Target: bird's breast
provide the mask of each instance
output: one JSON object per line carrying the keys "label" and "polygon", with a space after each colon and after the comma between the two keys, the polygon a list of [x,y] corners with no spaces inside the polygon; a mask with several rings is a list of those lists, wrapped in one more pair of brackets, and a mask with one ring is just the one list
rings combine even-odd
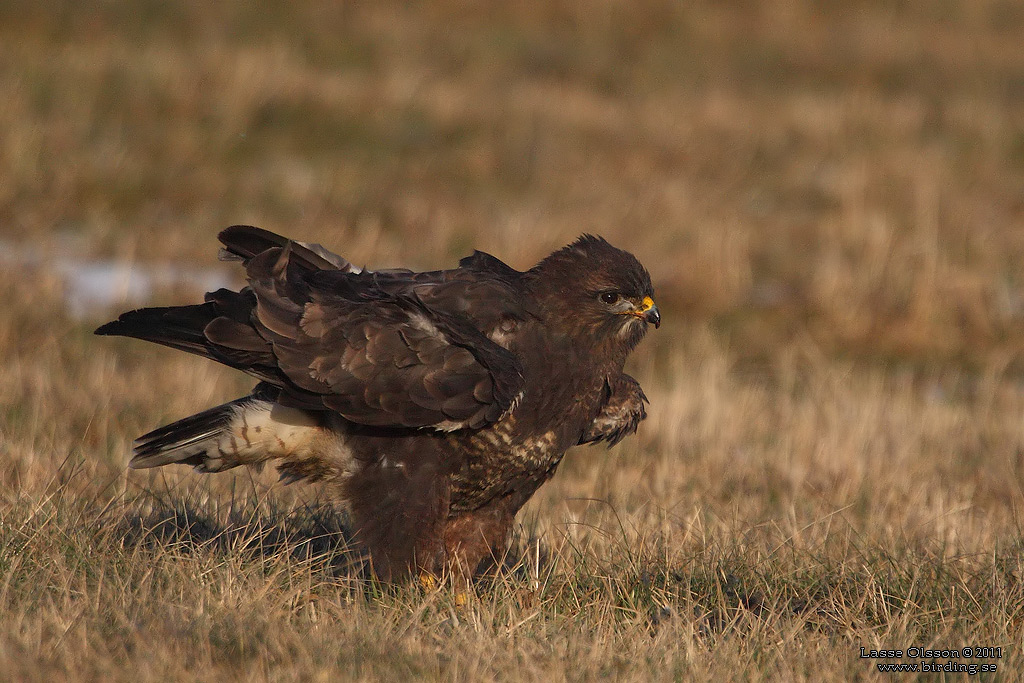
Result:
{"label": "bird's breast", "polygon": [[500,421],[479,430],[453,433],[448,436],[450,449],[461,456],[462,467],[452,475],[452,511],[477,509],[497,498],[515,497],[515,508],[524,503],[554,472],[568,448],[578,443],[585,429],[593,420],[602,395],[604,373],[595,372],[580,358],[554,344],[543,352],[529,353],[530,349],[519,349],[525,372],[525,387],[520,403]]}
{"label": "bird's breast", "polygon": [[571,443],[563,431],[554,428],[533,430],[524,427],[514,413],[498,423],[470,434],[460,436],[458,446],[465,458],[463,467],[452,476],[452,510],[476,510],[495,498],[515,495],[521,497],[523,503],[545,481],[551,476]]}

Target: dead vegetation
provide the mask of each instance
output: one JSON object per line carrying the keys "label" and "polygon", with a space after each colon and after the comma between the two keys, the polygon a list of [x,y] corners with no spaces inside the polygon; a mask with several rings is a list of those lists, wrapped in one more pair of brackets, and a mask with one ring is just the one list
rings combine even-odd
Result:
{"label": "dead vegetation", "polygon": [[[999,677],[1016,678],[1024,639],[1024,547],[1020,542],[1024,440],[1024,11],[1008,0],[928,2],[518,3],[485,9],[444,1],[415,9],[398,3],[203,5],[17,2],[0,6],[0,294],[0,605],[0,670],[13,680],[620,679],[843,680],[873,676],[876,662],[858,658],[860,648],[1002,646]],[[90,336],[110,311],[69,312],[55,257],[216,268],[215,232],[228,224],[248,222],[328,245],[359,263],[439,268],[480,247],[521,268],[586,230],[634,251],[652,269],[665,322],[630,363],[653,402],[640,434],[613,450],[576,450],[522,513],[515,550],[461,609],[449,591],[379,586],[361,576],[359,555],[348,550],[343,515],[323,504],[315,487],[273,485],[273,475],[124,472],[130,440],[145,430],[248,390],[247,379],[153,346]],[[150,292],[151,302],[180,301],[197,295],[186,286]]]}

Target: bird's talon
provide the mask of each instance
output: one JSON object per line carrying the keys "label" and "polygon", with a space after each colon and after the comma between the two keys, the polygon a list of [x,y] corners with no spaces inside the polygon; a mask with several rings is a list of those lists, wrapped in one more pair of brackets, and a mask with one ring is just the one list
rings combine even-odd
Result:
{"label": "bird's talon", "polygon": [[432,592],[437,588],[437,580],[435,576],[426,572],[422,572],[419,576],[419,582],[421,586],[425,591]]}

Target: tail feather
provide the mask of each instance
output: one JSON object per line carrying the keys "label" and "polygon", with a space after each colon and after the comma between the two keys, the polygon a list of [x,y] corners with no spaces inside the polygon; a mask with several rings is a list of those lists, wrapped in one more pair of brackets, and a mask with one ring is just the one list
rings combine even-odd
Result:
{"label": "tail feather", "polygon": [[316,478],[332,466],[321,461],[321,449],[330,443],[329,433],[323,429],[317,414],[275,403],[278,390],[263,382],[249,395],[209,409],[149,432],[137,439],[129,466],[134,469],[143,469],[172,464],[187,464],[202,472],[217,472],[243,465],[259,467],[265,461],[275,459],[283,461],[284,471],[301,473],[300,478]]}
{"label": "tail feather", "polygon": [[175,463],[199,466],[207,459],[207,452],[210,447],[214,446],[222,431],[229,425],[239,407],[253,399],[247,396],[201,412],[156,429],[136,439],[133,450],[133,456],[128,466],[134,469],[145,469]]}
{"label": "tail feather", "polygon": [[144,469],[170,464],[186,464],[204,469],[211,449],[216,450],[217,442],[239,414],[249,405],[274,399],[277,391],[268,384],[259,384],[251,394],[203,411],[148,432],[135,440],[132,458],[128,465],[134,469]]}

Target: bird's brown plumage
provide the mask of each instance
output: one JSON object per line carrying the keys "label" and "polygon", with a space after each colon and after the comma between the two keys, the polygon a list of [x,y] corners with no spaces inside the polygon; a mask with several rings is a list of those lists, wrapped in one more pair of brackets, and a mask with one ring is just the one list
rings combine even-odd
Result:
{"label": "bird's brown plumage", "polygon": [[622,372],[623,362],[651,324],[661,324],[648,273],[632,255],[588,234],[523,273],[480,251],[462,260],[456,269],[418,273],[406,270],[362,271],[320,246],[293,241],[254,227],[236,226],[221,232],[222,258],[243,262],[249,285],[240,291],[217,290],[199,305],[131,310],[96,333],[136,337],[205,356],[248,373],[261,380],[252,394],[153,431],[137,440],[132,468],[185,462],[204,472],[274,461],[283,479],[322,480],[349,509],[358,539],[369,551],[375,572],[387,580],[415,571],[441,572],[450,569],[468,577],[488,554],[501,553],[516,512],[552,474],[569,446],[605,441],[612,445],[637,429],[647,399],[637,381]]}

